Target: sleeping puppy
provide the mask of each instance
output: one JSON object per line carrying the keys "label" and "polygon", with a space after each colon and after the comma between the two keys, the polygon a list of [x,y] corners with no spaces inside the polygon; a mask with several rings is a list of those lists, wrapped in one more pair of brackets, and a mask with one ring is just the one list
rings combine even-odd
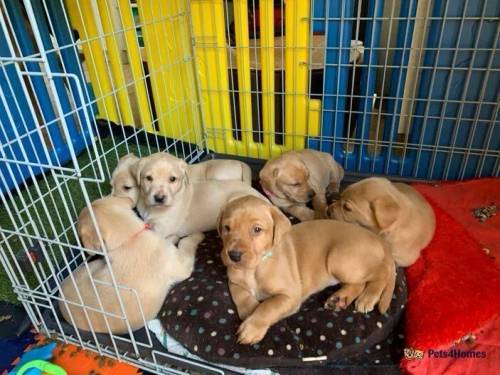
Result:
{"label": "sleeping puppy", "polygon": [[137,186],[136,181],[134,177],[131,172],[131,168],[139,161],[138,157],[131,153],[126,155],[119,159],[118,163],[112,174],[110,182],[112,188],[111,195],[118,197],[127,197],[131,198],[133,202],[137,202],[139,192]]}
{"label": "sleeping puppy", "polygon": [[133,173],[136,177],[140,192],[137,207],[139,213],[149,224],[153,225],[156,232],[165,237],[172,236],[177,236],[181,237],[192,233],[206,231],[215,229],[218,215],[222,207],[232,199],[247,195],[252,195],[265,199],[260,193],[243,181],[228,180],[224,181],[201,181],[195,182],[191,181],[188,166],[184,161],[167,154],[163,153],[149,156],[140,160],[137,164]]}
{"label": "sleeping puppy", "polygon": [[251,168],[246,164],[240,161],[227,159],[215,159],[206,161],[189,165],[189,177],[191,181],[203,181],[216,180],[223,181],[232,180],[241,181],[250,186],[252,181],[252,175]]}
{"label": "sleeping puppy", "polygon": [[328,286],[342,283],[342,288],[330,296],[325,303],[325,308],[345,308],[355,300],[356,310],[363,312],[370,312],[378,302],[379,312],[384,313],[389,307],[395,285],[395,267],[388,246],[381,238],[369,231],[356,225],[330,220],[320,220],[301,223],[292,226],[286,216],[276,207],[255,197],[248,196],[234,200],[225,206],[219,217],[218,231],[223,241],[222,260],[227,267],[230,292],[240,317],[243,321],[238,330],[238,342],[244,344],[253,344],[261,341],[269,328],[278,321],[297,312],[305,299]]}
{"label": "sleeping puppy", "polygon": [[[249,186],[251,185],[252,173],[250,167],[245,163],[235,160],[209,160],[188,166],[188,176],[191,181],[199,181],[218,180],[222,181],[231,180],[241,181]],[[121,158],[112,174],[111,182],[112,190],[111,195],[116,196],[126,196],[130,197],[137,202],[139,192],[135,177],[132,173],[135,169],[135,165],[140,159],[133,154],[128,154]],[[161,159],[165,153],[157,153],[150,156]]]}
{"label": "sleeping puppy", "polygon": [[393,257],[397,265],[405,267],[411,265],[418,259],[421,250],[427,246],[433,237],[435,226],[435,215],[429,203],[412,187],[403,183],[393,183],[385,178],[374,177],[362,180],[346,188],[341,194],[340,199],[328,207],[328,216],[335,219],[358,224],[380,235],[390,244]]}
{"label": "sleeping puppy", "polygon": [[[121,333],[128,332],[126,321],[118,317],[126,317],[132,330],[140,329],[148,320],[155,318],[163,303],[167,293],[173,284],[189,277],[192,272],[196,249],[204,234],[199,233],[181,240],[177,248],[147,227],[132,211],[133,203],[130,198],[120,197],[105,197],[91,203],[99,231],[106,246],[109,264],[105,257],[80,265],[61,284],[61,299],[59,306],[64,319],[78,328],[87,331]],[[86,207],[79,216],[78,231],[84,246],[90,249],[101,249],[101,245],[89,211]],[[118,298],[118,292],[112,287],[111,267],[125,310],[123,314]],[[104,317],[104,312],[108,318],[109,330]],[[91,309],[82,309],[81,303]]]}
{"label": "sleeping puppy", "polygon": [[[326,197],[326,191],[338,192],[344,173],[343,168],[327,153],[306,149],[299,151],[289,151],[274,159],[268,161],[260,172],[260,182],[266,194],[273,203],[284,211],[303,221],[311,220],[315,218],[325,218],[325,211],[327,206]],[[314,211],[306,206],[311,199]]]}

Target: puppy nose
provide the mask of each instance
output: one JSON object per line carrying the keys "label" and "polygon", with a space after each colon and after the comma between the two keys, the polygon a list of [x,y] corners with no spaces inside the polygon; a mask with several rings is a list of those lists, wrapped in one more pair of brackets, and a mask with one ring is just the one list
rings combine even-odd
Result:
{"label": "puppy nose", "polygon": [[240,261],[242,256],[242,252],[241,252],[237,250],[230,250],[228,254],[229,254],[229,258],[234,262],[238,262]]}
{"label": "puppy nose", "polygon": [[166,196],[164,195],[156,194],[155,196],[154,194],[154,199],[156,203],[160,203],[158,204],[164,203],[165,199]]}
{"label": "puppy nose", "polygon": [[312,190],[308,192],[308,198],[311,199],[317,194]]}

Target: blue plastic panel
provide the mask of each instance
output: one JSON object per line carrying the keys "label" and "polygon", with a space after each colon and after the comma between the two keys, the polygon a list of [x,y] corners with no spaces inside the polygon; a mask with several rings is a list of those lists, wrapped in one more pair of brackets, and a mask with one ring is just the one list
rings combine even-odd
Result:
{"label": "blue plastic panel", "polygon": [[[48,91],[39,62],[26,62],[23,66],[26,71],[34,74],[22,76],[17,63],[10,63],[0,70],[0,86],[5,98],[0,101],[0,122],[3,130],[0,134],[0,140],[3,144],[11,142],[9,146],[4,147],[4,158],[17,161],[61,166],[70,161],[70,156],[68,142],[62,131],[63,121],[55,121],[58,117]],[[81,107],[84,103],[79,99],[75,80],[53,77],[57,96],[63,112],[71,143],[76,153],[81,152],[90,141],[90,124],[85,123],[82,109],[73,115],[69,113],[77,106]],[[40,0],[33,0],[32,3],[38,28],[47,54],[48,63],[53,73],[73,73],[78,77],[83,88],[85,83],[81,74],[77,52],[74,46],[55,51],[50,38],[51,29],[45,16],[45,10]],[[5,2],[7,13],[18,43],[21,56],[31,56],[37,53],[35,42],[24,13],[21,2],[10,0]],[[42,167],[29,167],[20,163],[10,163],[10,170],[5,162],[0,162],[0,171],[5,179],[4,183],[0,183],[0,191],[11,189],[25,180],[43,172]],[[74,41],[66,22],[60,2],[48,2],[49,17],[54,27],[55,36],[61,46],[71,45]],[[0,56],[10,58],[12,54],[7,35],[0,34]],[[89,115],[88,119],[92,122],[91,107],[87,105]],[[65,64],[64,71],[59,58],[59,52]],[[49,124],[40,131],[39,124]],[[78,126],[79,120],[84,124],[83,129]],[[70,99],[70,86],[73,94]],[[34,112],[39,114],[34,117]]]}

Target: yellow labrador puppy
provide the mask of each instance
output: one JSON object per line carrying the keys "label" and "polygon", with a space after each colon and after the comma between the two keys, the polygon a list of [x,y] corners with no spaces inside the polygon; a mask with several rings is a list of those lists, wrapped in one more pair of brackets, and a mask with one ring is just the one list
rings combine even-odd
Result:
{"label": "yellow labrador puppy", "polygon": [[422,195],[410,186],[403,183],[393,183],[385,178],[374,177],[362,180],[346,188],[341,194],[340,199],[328,207],[328,216],[335,219],[358,224],[371,230],[380,235],[390,244],[393,257],[397,265],[405,267],[411,265],[418,259],[421,250],[427,246],[433,237],[435,229],[435,216],[432,208]]}
{"label": "yellow labrador puppy", "polygon": [[330,285],[341,283],[342,288],[329,297],[325,304],[326,308],[345,308],[355,300],[356,310],[363,312],[370,312],[378,302],[379,312],[384,313],[389,307],[395,285],[395,267],[388,246],[381,238],[369,231],[356,225],[333,220],[320,220],[301,223],[291,226],[290,221],[278,208],[258,198],[249,196],[234,200],[227,205],[220,214],[218,229],[223,241],[222,259],[227,268],[230,292],[240,317],[243,321],[238,330],[238,341],[243,344],[252,344],[260,341],[271,326],[280,320],[298,311],[302,302],[312,294],[320,291]]}
{"label": "yellow labrador puppy", "polygon": [[[343,168],[327,153],[306,149],[299,151],[289,151],[274,159],[268,161],[260,172],[260,182],[266,194],[273,203],[284,211],[303,221],[311,220],[315,218],[325,218],[325,211],[327,206],[326,195],[327,190],[333,192],[338,192],[341,181],[344,175]],[[311,199],[314,211],[306,206]]]}
{"label": "yellow labrador puppy", "polygon": [[136,165],[133,173],[136,177],[140,192],[137,206],[137,210],[144,220],[153,225],[155,231],[165,237],[174,236],[181,237],[192,233],[206,231],[215,229],[219,212],[226,203],[235,198],[247,195],[252,195],[265,199],[260,193],[243,181],[230,180],[222,181],[213,180],[209,181],[191,181],[189,167],[184,161],[164,153],[149,156],[140,160]]}
{"label": "yellow labrador puppy", "polygon": [[[138,218],[132,209],[133,203],[131,199],[123,197],[105,197],[92,203],[93,211],[109,257],[109,264],[102,258],[88,262],[88,268],[83,263],[65,279],[61,286],[61,297],[70,303],[59,302],[59,306],[65,320],[83,330],[101,332],[124,333],[128,332],[126,321],[118,317],[126,318],[132,330],[140,329],[148,320],[155,318],[163,303],[167,293],[173,284],[189,277],[192,272],[196,249],[204,234],[200,233],[182,239],[176,247],[148,228],[143,221]],[[101,244],[91,218],[89,210],[85,208],[79,217],[78,230],[84,246],[90,249],[101,249]],[[112,286],[111,269],[118,286],[124,309],[123,313],[118,298],[118,294]],[[106,313],[108,326],[102,310]],[[82,309],[82,304],[91,309]]]}
{"label": "yellow labrador puppy", "polygon": [[[188,166],[188,175],[191,182],[199,181],[218,180],[223,181],[232,180],[241,181],[250,186],[252,178],[252,173],[250,167],[245,163],[235,160],[210,160],[194,164]],[[137,203],[139,191],[135,177],[132,173],[135,169],[135,165],[140,159],[133,154],[128,154],[121,158],[112,174],[112,178],[110,182],[112,187],[111,195],[116,196],[123,196],[130,197]],[[166,154],[164,153],[157,153],[150,156],[160,159]]]}

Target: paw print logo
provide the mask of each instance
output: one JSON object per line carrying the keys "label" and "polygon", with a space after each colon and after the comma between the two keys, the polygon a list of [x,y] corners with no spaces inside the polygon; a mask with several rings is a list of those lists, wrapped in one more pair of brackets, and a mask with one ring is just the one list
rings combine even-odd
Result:
{"label": "paw print logo", "polygon": [[421,350],[419,350],[412,348],[404,348],[404,353],[405,359],[410,360],[419,360],[423,359],[423,353],[425,353]]}

